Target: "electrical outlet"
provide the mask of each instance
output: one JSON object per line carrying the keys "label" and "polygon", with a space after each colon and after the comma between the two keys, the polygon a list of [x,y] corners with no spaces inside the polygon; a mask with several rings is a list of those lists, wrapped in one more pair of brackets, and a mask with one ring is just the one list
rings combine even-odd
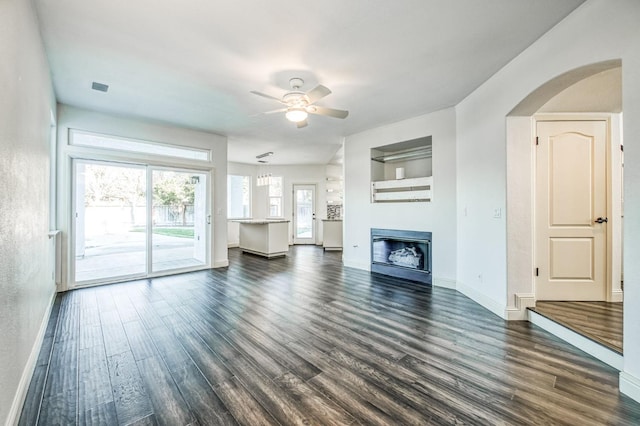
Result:
{"label": "electrical outlet", "polygon": [[496,218],[500,218],[502,217],[501,208],[497,208],[495,209],[494,210],[493,217]]}

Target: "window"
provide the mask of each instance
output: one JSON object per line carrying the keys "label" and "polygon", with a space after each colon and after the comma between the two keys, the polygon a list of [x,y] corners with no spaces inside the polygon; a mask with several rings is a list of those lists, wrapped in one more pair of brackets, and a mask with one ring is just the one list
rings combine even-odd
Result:
{"label": "window", "polygon": [[70,144],[72,145],[131,152],[174,157],[191,160],[209,161],[210,157],[210,150],[179,146],[112,136],[84,132],[75,130],[70,130]]}
{"label": "window", "polygon": [[271,177],[269,185],[269,194],[268,198],[269,204],[269,217],[283,217],[282,201],[283,199],[283,177]]}
{"label": "window", "polygon": [[251,205],[250,201],[251,197],[251,176],[228,175],[227,190],[227,196],[228,218],[238,219],[251,217]]}

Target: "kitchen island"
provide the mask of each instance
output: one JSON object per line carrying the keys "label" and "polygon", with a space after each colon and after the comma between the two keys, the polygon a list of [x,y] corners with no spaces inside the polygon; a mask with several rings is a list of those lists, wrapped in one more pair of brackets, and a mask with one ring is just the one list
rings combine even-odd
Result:
{"label": "kitchen island", "polygon": [[239,226],[239,248],[244,252],[259,255],[269,258],[285,256],[288,252],[289,248],[288,240],[289,220],[238,220]]}

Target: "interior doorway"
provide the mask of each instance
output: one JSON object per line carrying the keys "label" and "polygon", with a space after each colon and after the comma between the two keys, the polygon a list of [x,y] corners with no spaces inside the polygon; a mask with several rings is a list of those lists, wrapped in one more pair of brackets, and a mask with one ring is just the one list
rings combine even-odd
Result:
{"label": "interior doorway", "polygon": [[294,244],[316,244],[316,216],[315,212],[316,204],[316,187],[312,184],[293,184],[293,240]]}

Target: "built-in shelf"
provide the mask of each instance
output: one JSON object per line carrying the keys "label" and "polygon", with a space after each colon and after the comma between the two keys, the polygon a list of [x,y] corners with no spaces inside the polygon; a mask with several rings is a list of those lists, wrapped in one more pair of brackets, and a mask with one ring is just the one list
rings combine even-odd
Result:
{"label": "built-in shelf", "polygon": [[372,157],[372,160],[382,163],[395,163],[413,160],[428,158],[432,158],[432,147],[429,145],[428,145],[410,149],[391,152],[384,153],[384,154]]}
{"label": "built-in shelf", "polygon": [[375,181],[371,183],[371,202],[389,202],[412,201],[432,201],[432,184],[433,180],[432,176],[393,180]]}
{"label": "built-in shelf", "polygon": [[371,202],[375,203],[386,202],[404,202],[417,201],[424,202],[432,200],[432,136],[426,136],[418,138],[371,148]]}

